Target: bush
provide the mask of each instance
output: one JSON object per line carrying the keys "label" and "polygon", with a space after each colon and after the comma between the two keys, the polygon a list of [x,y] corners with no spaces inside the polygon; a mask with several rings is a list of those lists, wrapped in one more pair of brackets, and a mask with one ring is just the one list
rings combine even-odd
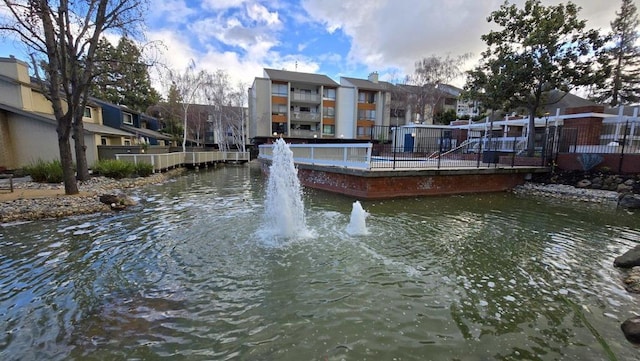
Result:
{"label": "bush", "polygon": [[135,172],[138,176],[143,177],[147,177],[154,173],[153,165],[149,163],[139,163],[135,165]]}
{"label": "bush", "polygon": [[135,173],[136,167],[134,163],[124,161],[120,160],[115,160],[112,159],[108,160],[101,160],[96,163],[93,167],[93,172],[111,178],[120,179],[130,177]]}
{"label": "bush", "polygon": [[34,182],[47,183],[60,183],[64,181],[62,166],[60,160],[55,160],[48,162],[39,159],[39,160],[25,167],[24,168],[24,173],[30,175]]}

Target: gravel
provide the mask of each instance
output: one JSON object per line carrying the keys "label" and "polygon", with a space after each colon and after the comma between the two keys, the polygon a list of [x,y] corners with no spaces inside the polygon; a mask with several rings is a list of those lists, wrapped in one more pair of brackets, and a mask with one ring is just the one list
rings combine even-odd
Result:
{"label": "gravel", "polygon": [[523,185],[515,187],[513,191],[516,195],[523,196],[531,196],[557,200],[597,204],[606,206],[617,207],[620,195],[618,192],[605,190],[578,188],[569,185],[555,184],[544,184],[527,182]]}
{"label": "gravel", "polygon": [[[124,190],[151,184],[161,183],[184,172],[184,168],[178,168],[167,172],[154,174],[148,177],[130,178],[119,180],[103,177],[94,177],[87,181],[79,182],[80,195],[62,196],[52,196],[33,198],[24,198],[0,202],[0,223],[3,223],[65,217],[75,215],[105,212],[112,212],[111,207],[100,202],[99,197],[104,194],[122,194]],[[64,192],[64,184],[46,184],[27,181],[16,181],[14,185],[15,191],[26,190],[60,190]]]}

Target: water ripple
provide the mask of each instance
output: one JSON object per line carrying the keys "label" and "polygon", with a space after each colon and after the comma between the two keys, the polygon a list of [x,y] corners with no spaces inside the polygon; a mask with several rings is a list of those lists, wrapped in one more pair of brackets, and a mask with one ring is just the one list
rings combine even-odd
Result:
{"label": "water ripple", "polygon": [[361,202],[367,213],[367,236],[350,235],[346,231],[353,199],[314,191],[305,191],[306,217],[312,236],[268,244],[259,238],[264,207],[264,179],[250,167],[233,167],[191,174],[165,186],[136,191],[143,208],[125,212],[10,225],[0,228],[0,359],[68,360],[79,359],[259,359],[282,360],[317,359],[499,359],[584,359],[605,357],[591,330],[596,329],[620,359],[633,359],[634,353],[621,338],[618,324],[636,311],[636,299],[621,288],[618,271],[611,266],[614,258],[638,243],[640,223],[635,216],[610,210],[595,211],[560,205],[544,206],[503,194]]}

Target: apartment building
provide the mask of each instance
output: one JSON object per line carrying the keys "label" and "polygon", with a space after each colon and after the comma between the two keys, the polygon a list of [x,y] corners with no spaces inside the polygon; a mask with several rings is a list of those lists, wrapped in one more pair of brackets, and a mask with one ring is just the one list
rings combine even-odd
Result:
{"label": "apartment building", "polygon": [[337,96],[339,84],[325,75],[270,69],[264,69],[264,77],[255,79],[253,84],[249,91],[249,115],[250,119],[249,134],[253,137],[262,137],[276,135],[304,138],[310,138],[335,137],[337,133],[336,124],[336,110],[338,106]]}
{"label": "apartment building", "polygon": [[370,138],[373,126],[390,126],[391,94],[390,89],[391,83],[380,82],[378,78],[378,74],[374,72],[369,75],[368,79],[361,79],[346,77],[341,77],[340,81],[339,98],[342,102],[343,98],[347,106],[341,107],[338,120],[341,133],[348,138]]}
{"label": "apartment building", "polygon": [[368,79],[361,79],[342,77],[339,84],[325,75],[270,69],[264,69],[264,76],[255,80],[249,91],[249,107],[250,129],[249,134],[253,137],[283,136],[299,138],[341,138],[350,139],[371,137],[372,126],[390,125],[389,116],[391,96],[389,90],[391,84],[378,81],[377,73],[372,73]]}

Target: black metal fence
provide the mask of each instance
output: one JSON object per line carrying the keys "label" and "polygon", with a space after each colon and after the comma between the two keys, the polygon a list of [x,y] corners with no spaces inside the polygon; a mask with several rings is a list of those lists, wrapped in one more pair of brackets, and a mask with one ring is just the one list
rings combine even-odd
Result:
{"label": "black metal fence", "polygon": [[547,166],[551,160],[558,133],[556,127],[549,127],[538,129],[534,138],[534,147],[530,153],[527,148],[527,137],[520,135],[515,135],[492,133],[486,135],[482,132],[433,126],[386,127],[378,126],[371,128],[370,136],[374,144],[372,154],[372,168],[464,168],[534,166]]}
{"label": "black metal fence", "polygon": [[636,118],[619,122],[593,123],[587,126],[563,128],[559,138],[557,149],[557,154],[578,154],[576,158],[580,164],[582,170],[587,171],[605,162],[607,167],[618,172],[622,172],[627,161],[636,163],[640,152],[640,122]]}

